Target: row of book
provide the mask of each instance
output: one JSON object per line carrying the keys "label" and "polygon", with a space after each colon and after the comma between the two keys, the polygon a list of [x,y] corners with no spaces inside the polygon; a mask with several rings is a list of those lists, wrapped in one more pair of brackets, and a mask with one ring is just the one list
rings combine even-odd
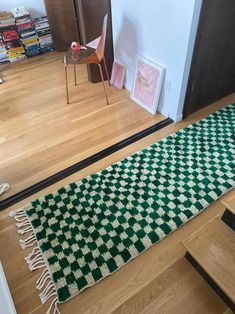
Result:
{"label": "row of book", "polygon": [[0,63],[7,62],[12,62],[37,55],[54,50],[52,39],[49,26],[47,17],[38,18],[34,20],[31,19],[29,11],[23,6],[14,9],[10,12],[0,12],[0,35],[1,33],[0,42]]}
{"label": "row of book", "polygon": [[0,28],[5,28],[10,27],[15,24],[15,19],[12,14],[11,12],[6,12],[2,11],[4,12],[0,12]]}
{"label": "row of book", "polygon": [[34,22],[35,28],[38,38],[40,46],[41,52],[43,53],[53,51],[54,49],[52,38],[50,31],[48,20],[46,16],[44,17],[35,19]]}
{"label": "row of book", "polygon": [[18,33],[16,30],[12,29],[13,30],[6,30],[2,32],[3,41],[5,45],[5,47],[7,51],[8,57],[10,62],[12,62],[24,59],[25,57],[25,50],[22,44]]}
{"label": "row of book", "polygon": [[8,62],[9,60],[7,52],[3,39],[2,35],[0,33],[0,64],[3,63]]}
{"label": "row of book", "polygon": [[24,7],[21,7],[17,8],[12,10],[12,11],[16,21],[16,24],[20,37],[25,49],[25,53],[27,57],[31,57],[40,54],[40,46],[38,41],[36,32],[32,19],[31,19],[29,11]]}
{"label": "row of book", "polygon": [[17,61],[18,60],[25,58],[25,51],[23,45],[21,41],[18,33],[15,28],[15,19],[12,13],[10,12],[0,12],[0,24],[1,36],[0,41],[1,39],[0,46],[0,63]]}

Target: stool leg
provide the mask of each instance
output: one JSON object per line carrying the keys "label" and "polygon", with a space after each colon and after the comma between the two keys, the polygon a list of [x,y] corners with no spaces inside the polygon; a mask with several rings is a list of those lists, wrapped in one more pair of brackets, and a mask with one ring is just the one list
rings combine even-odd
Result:
{"label": "stool leg", "polygon": [[107,105],[109,105],[109,103],[108,99],[105,85],[104,78],[102,70],[102,67],[100,63],[97,63],[97,64],[99,68],[101,77],[103,84],[105,94],[106,100]]}
{"label": "stool leg", "polygon": [[76,68],[76,64],[74,64],[74,78],[75,86],[77,86],[77,81]]}
{"label": "stool leg", "polygon": [[111,85],[109,75],[107,67],[106,59],[104,55],[103,59],[105,70],[107,78],[109,85],[110,87]]}
{"label": "stool leg", "polygon": [[68,86],[67,71],[67,65],[65,65],[65,77],[66,91],[67,104],[69,104],[69,95]]}

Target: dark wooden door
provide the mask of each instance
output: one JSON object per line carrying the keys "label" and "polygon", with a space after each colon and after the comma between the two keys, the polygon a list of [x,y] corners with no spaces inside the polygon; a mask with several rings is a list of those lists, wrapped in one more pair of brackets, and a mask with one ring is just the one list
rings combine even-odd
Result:
{"label": "dark wooden door", "polygon": [[[108,20],[106,40],[105,53],[109,74],[110,76],[113,62],[113,41],[112,37],[111,6],[111,0],[75,0],[77,10],[79,30],[80,35],[82,43],[85,44],[93,40],[102,34],[102,30],[103,20],[104,16],[108,13]],[[101,80],[99,70],[97,65],[88,65],[88,75],[91,82],[98,82]]]}
{"label": "dark wooden door", "polygon": [[186,95],[183,113],[184,117],[197,110],[235,91],[235,4],[235,0],[203,0],[199,22],[189,79]]}
{"label": "dark wooden door", "polygon": [[59,51],[66,51],[70,46],[72,41],[79,41],[79,33],[78,29],[76,12],[74,4],[74,0],[44,0],[44,2],[47,14],[50,27],[55,49]]}

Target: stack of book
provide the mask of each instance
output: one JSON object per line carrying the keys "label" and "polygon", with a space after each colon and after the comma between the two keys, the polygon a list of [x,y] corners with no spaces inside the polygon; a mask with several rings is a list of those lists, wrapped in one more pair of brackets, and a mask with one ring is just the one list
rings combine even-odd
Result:
{"label": "stack of book", "polygon": [[45,15],[44,17],[38,18],[37,17],[34,21],[35,28],[38,36],[38,41],[39,39],[41,53],[50,52],[48,51],[53,51],[54,49],[52,38],[50,31],[48,20],[48,19]]}
{"label": "stack of book", "polygon": [[4,30],[2,33],[3,40],[6,48],[10,63],[11,62],[12,62],[24,59],[25,57],[25,52],[24,47],[23,47],[17,31],[12,29],[13,30]]}
{"label": "stack of book", "polygon": [[15,18],[16,22],[16,26],[17,26],[20,37],[25,49],[26,56],[29,57],[35,56],[39,54],[40,54],[40,48],[36,32],[31,18],[28,10],[23,6],[22,7],[18,7],[14,9],[12,9],[12,12]]}
{"label": "stack of book", "polygon": [[3,11],[4,12],[0,12],[0,29],[3,29],[8,28],[14,26],[15,26],[15,19],[12,14],[11,12]]}
{"label": "stack of book", "polygon": [[8,55],[4,40],[3,31],[14,29],[15,25],[15,20],[11,12],[3,11],[1,12],[0,13],[0,64],[10,61]]}
{"label": "stack of book", "polygon": [[4,63],[9,62],[9,60],[6,48],[4,43],[3,38],[0,32],[0,64]]}

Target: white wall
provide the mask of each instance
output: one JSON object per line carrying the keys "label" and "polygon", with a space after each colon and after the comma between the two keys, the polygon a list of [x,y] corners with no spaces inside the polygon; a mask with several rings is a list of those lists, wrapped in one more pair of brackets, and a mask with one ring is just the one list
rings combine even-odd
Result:
{"label": "white wall", "polygon": [[0,3],[0,11],[5,11],[10,10],[18,6],[25,6],[30,12],[32,17],[38,17],[46,15],[46,13],[43,0],[1,0]]}
{"label": "white wall", "polygon": [[165,79],[160,99],[159,107],[159,111],[177,121],[182,118],[182,110],[190,66],[197,27],[201,4],[201,0],[112,0],[113,35],[115,60],[123,64],[126,68],[126,77],[125,86],[128,90],[132,89],[133,78],[135,63],[135,55],[138,54],[164,66],[166,69]]}

